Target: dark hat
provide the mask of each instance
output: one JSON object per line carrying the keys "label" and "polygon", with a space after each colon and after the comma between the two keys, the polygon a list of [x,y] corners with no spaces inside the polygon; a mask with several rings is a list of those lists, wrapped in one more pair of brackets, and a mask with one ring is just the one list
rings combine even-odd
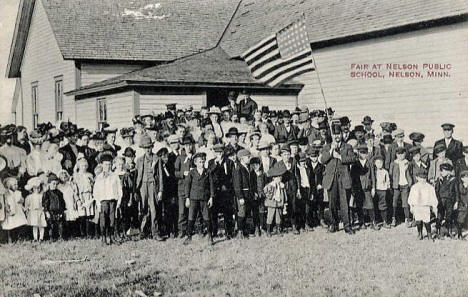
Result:
{"label": "dark hat", "polygon": [[454,169],[452,165],[448,163],[443,163],[441,164],[440,165],[440,170],[452,171]]}
{"label": "dark hat", "polygon": [[135,150],[130,147],[127,147],[124,151],[124,152],[123,156],[126,157],[135,157],[135,152],[136,154]]}
{"label": "dark hat", "polygon": [[250,151],[249,151],[245,149],[242,149],[237,152],[237,156],[239,159],[246,156],[250,156],[251,155]]}
{"label": "dark hat", "polygon": [[320,130],[324,129],[328,129],[328,126],[326,121],[323,121],[318,124],[318,129]]}
{"label": "dark hat", "polygon": [[229,91],[228,96],[229,97],[237,97],[238,96],[238,92],[234,91]]}
{"label": "dark hat", "polygon": [[151,113],[147,113],[143,114],[140,116],[139,117],[137,116],[136,115],[134,119],[138,117],[138,119],[141,122],[144,118],[149,117],[153,119],[154,119],[154,115]]}
{"label": "dark hat", "polygon": [[415,142],[419,142],[419,143],[423,142],[423,141],[425,137],[425,135],[421,133],[418,132],[414,132],[409,135],[409,139]]}
{"label": "dark hat", "polygon": [[316,148],[312,146],[311,146],[307,148],[306,153],[308,156],[313,157],[317,157],[319,154],[319,149]]}
{"label": "dark hat", "polygon": [[138,124],[143,124],[141,120],[139,115],[137,115],[133,117],[132,120],[133,125]]}
{"label": "dark hat", "polygon": [[281,154],[283,152],[289,152],[289,153],[291,152],[290,145],[286,143],[282,145],[281,146],[280,150]]}
{"label": "dark hat", "polygon": [[214,152],[224,152],[224,145],[220,143],[216,144],[213,147]]}
{"label": "dark hat", "polygon": [[260,158],[256,157],[252,157],[250,160],[250,164],[259,164],[261,163]]}
{"label": "dark hat", "polygon": [[449,123],[445,123],[440,126],[444,129],[442,130],[451,130],[456,126],[453,124]]}
{"label": "dark hat", "polygon": [[367,116],[364,117],[362,123],[362,124],[366,125],[367,124],[372,124],[374,121],[371,117],[367,115]]}
{"label": "dark hat", "polygon": [[290,118],[291,116],[291,114],[289,110],[284,110],[282,114],[283,116],[283,118]]}
{"label": "dark hat", "polygon": [[291,146],[297,146],[299,145],[299,141],[294,139],[289,141],[288,140],[288,145]]}
{"label": "dark hat", "polygon": [[389,144],[393,143],[393,139],[391,135],[389,134],[387,134],[383,136],[382,139],[383,143],[385,144]]}
{"label": "dark hat", "polygon": [[78,135],[80,139],[81,138],[85,136],[91,137],[92,133],[87,129],[79,129]]}
{"label": "dark hat", "polygon": [[[320,117],[325,117],[327,114],[328,113],[324,110],[318,110],[318,112],[317,116]],[[330,109],[331,111],[331,108]]]}
{"label": "dark hat", "polygon": [[153,146],[153,142],[149,135],[146,134],[142,136],[140,143],[140,147],[143,148],[148,148]]}
{"label": "dark hat", "polygon": [[200,152],[196,153],[193,157],[193,160],[197,160],[195,159],[200,158],[206,159],[206,153],[202,152]]}
{"label": "dark hat", "polygon": [[434,152],[436,155],[440,153],[441,152],[446,151],[446,149],[445,145],[441,144],[438,145],[434,147]]}
{"label": "dark hat", "polygon": [[339,119],[341,124],[342,125],[346,125],[351,123],[350,119],[346,116],[344,116]]}
{"label": "dark hat", "polygon": [[271,111],[270,113],[270,117],[278,117],[278,115],[276,111]]}
{"label": "dark hat", "polygon": [[56,127],[49,122],[46,123],[41,123],[37,125],[37,130],[41,131],[40,132],[40,133],[45,134],[50,130]]}
{"label": "dark hat", "polygon": [[115,128],[113,129],[108,126],[109,127],[103,128],[103,132],[107,135],[111,134],[115,134],[117,132],[117,128]]}
{"label": "dark hat", "polygon": [[156,151],[156,155],[160,157],[161,156],[165,154],[168,154],[169,152],[168,148],[164,146],[162,146]]}
{"label": "dark hat", "polygon": [[468,176],[468,170],[464,170],[460,172],[460,177],[463,177],[461,178],[466,177]]}
{"label": "dark hat", "polygon": [[51,183],[53,181],[59,181],[59,180],[56,174],[52,173],[49,173],[49,176],[48,174],[47,179],[48,183]]}
{"label": "dark hat", "polygon": [[299,152],[298,157],[299,155],[299,162],[305,162],[307,160],[307,156],[306,153],[302,152]]}
{"label": "dark hat", "polygon": [[250,95],[252,93],[250,91],[246,89],[242,89],[241,92],[241,94],[246,94]]}
{"label": "dark hat", "polygon": [[313,117],[318,117],[319,113],[319,110],[315,109],[316,110],[312,110],[310,113],[310,116]]}
{"label": "dark hat", "polygon": [[357,151],[360,153],[368,153],[368,149],[367,145],[360,145],[357,147]]}
{"label": "dark hat", "polygon": [[91,139],[94,140],[104,140],[105,138],[105,136],[103,132],[99,131],[95,132],[95,133],[91,135]]}
{"label": "dark hat", "polygon": [[332,125],[332,134],[337,135],[335,134],[340,134],[342,132],[341,125],[341,124],[337,122],[333,122]]}
{"label": "dark hat", "polygon": [[236,127],[232,127],[230,128],[229,129],[227,134],[226,132],[226,137],[229,137],[234,135],[237,136],[239,135],[238,129]]}
{"label": "dark hat", "polygon": [[164,120],[174,119],[174,117],[173,113],[172,113],[168,111],[166,111],[164,115]]}
{"label": "dark hat", "polygon": [[168,110],[176,110],[176,103],[169,103],[171,104],[166,104],[167,111]]}
{"label": "dark hat", "polygon": [[135,132],[136,131],[132,128],[122,128],[120,131],[121,136],[122,138],[133,137]]}
{"label": "dark hat", "polygon": [[406,153],[406,149],[403,147],[397,147],[395,151],[396,151],[396,154],[401,154]]}
{"label": "dark hat", "polygon": [[302,146],[308,145],[308,138],[306,137],[302,137],[298,139],[298,144]]}
{"label": "dark hat", "polygon": [[364,126],[362,125],[356,125],[354,128],[354,132],[361,132],[365,133]]}
{"label": "dark hat", "polygon": [[384,157],[380,154],[377,155],[373,157],[375,163],[376,160],[381,160],[383,162],[384,161]]}
{"label": "dark hat", "polygon": [[262,106],[261,111],[263,113],[267,113],[268,115],[269,111],[269,107],[267,106]]}
{"label": "dark hat", "polygon": [[181,143],[182,145],[193,144],[194,142],[193,138],[189,136],[184,136],[181,141]]}
{"label": "dark hat", "polygon": [[380,125],[383,131],[390,133],[394,131],[397,127],[395,123],[386,122],[382,122]]}
{"label": "dark hat", "polygon": [[283,113],[282,111],[278,111],[277,113],[278,119],[283,119],[284,118]]}
{"label": "dark hat", "polygon": [[58,144],[63,138],[63,132],[59,130],[55,129],[53,129],[48,132],[48,140],[49,142]]}
{"label": "dark hat", "polygon": [[426,179],[428,176],[428,171],[426,169],[422,169],[418,171],[416,175],[418,177]]}
{"label": "dark hat", "polygon": [[282,176],[287,170],[285,166],[281,163],[275,163],[275,165],[271,167],[267,173],[267,176],[270,177],[275,177]]}
{"label": "dark hat", "polygon": [[252,139],[252,137],[257,136],[260,138],[261,138],[261,134],[259,130],[258,129],[254,130],[250,135],[249,138]]}
{"label": "dark hat", "polygon": [[420,149],[422,149],[418,146],[414,146],[409,149],[409,153],[412,155],[418,154],[420,153]]}

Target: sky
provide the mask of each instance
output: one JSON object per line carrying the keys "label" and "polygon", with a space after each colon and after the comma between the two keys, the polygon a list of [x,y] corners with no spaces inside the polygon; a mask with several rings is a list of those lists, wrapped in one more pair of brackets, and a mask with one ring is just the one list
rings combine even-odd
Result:
{"label": "sky", "polygon": [[0,0],[0,124],[4,124],[10,122],[11,118],[11,101],[13,96],[15,85],[15,80],[6,78],[6,68],[8,61],[9,52],[12,39],[19,2],[19,0]]}

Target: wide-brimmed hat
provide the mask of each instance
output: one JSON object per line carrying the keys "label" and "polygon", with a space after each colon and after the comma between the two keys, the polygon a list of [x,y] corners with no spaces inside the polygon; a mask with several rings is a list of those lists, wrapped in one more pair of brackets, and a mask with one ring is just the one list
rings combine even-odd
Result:
{"label": "wide-brimmed hat", "polygon": [[135,133],[135,130],[131,127],[129,128],[122,128],[120,131],[121,136],[122,138],[133,137]]}
{"label": "wide-brimmed hat", "polygon": [[220,111],[219,107],[215,106],[214,106],[210,107],[210,108],[208,112],[208,114],[219,114],[221,113],[221,109]]}
{"label": "wide-brimmed hat", "polygon": [[426,136],[422,133],[416,132],[414,132],[409,135],[409,139],[415,142],[423,142],[423,141],[425,137]]}
{"label": "wide-brimmed hat", "polygon": [[342,125],[346,125],[351,123],[351,122],[348,116],[344,116],[339,119],[339,120],[341,124]]}
{"label": "wide-brimmed hat", "polygon": [[454,168],[451,164],[447,163],[443,163],[439,165],[440,169],[441,170],[452,171]]}
{"label": "wide-brimmed hat", "polygon": [[286,167],[282,164],[280,163],[276,163],[273,167],[268,170],[267,175],[269,177],[276,177],[281,176],[287,171]]}
{"label": "wide-brimmed hat", "polygon": [[228,137],[232,136],[236,135],[234,136],[239,136],[239,132],[237,128],[236,127],[233,127],[229,128],[229,129],[225,136]]}
{"label": "wide-brimmed hat", "polygon": [[31,178],[30,178],[25,186],[25,190],[30,191],[34,188],[37,187],[41,186],[42,182],[41,178],[37,177],[33,177]]}
{"label": "wide-brimmed hat", "polygon": [[372,124],[374,121],[371,117],[367,115],[367,116],[364,117],[362,123],[364,125]]}
{"label": "wide-brimmed hat", "polygon": [[35,129],[29,133],[29,139],[32,144],[36,145],[40,145],[45,141],[46,137],[46,135],[41,133],[39,130]]}
{"label": "wide-brimmed hat", "polygon": [[104,133],[100,131],[97,131],[91,135],[90,139],[93,140],[105,140],[105,135]]}
{"label": "wide-brimmed hat", "polygon": [[450,123],[445,123],[440,126],[444,129],[442,130],[452,130],[455,126],[454,124]]}
{"label": "wide-brimmed hat", "polygon": [[145,134],[141,139],[140,143],[140,147],[143,148],[148,148],[153,146],[153,142],[149,135],[147,135]]}
{"label": "wide-brimmed hat", "polygon": [[3,137],[9,137],[13,135],[17,131],[17,127],[15,125],[11,124],[5,126],[0,129],[0,136]]}

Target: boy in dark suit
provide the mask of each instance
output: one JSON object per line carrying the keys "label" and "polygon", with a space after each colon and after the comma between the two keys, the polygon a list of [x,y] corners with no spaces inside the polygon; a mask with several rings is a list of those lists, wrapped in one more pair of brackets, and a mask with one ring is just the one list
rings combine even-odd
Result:
{"label": "boy in dark suit", "polygon": [[187,236],[184,242],[184,246],[191,242],[195,219],[198,211],[201,211],[203,222],[207,225],[208,233],[208,241],[211,246],[213,244],[212,229],[210,217],[210,210],[213,204],[214,198],[214,186],[212,177],[209,172],[209,171],[204,168],[206,157],[206,153],[198,153],[193,156],[195,167],[189,173],[186,178],[185,188],[186,202],[185,202],[189,209]]}
{"label": "boy in dark suit", "polygon": [[249,150],[242,149],[237,153],[237,157],[239,161],[235,164],[235,168],[233,172],[233,187],[237,202],[237,215],[239,236],[241,239],[248,238],[245,222],[246,215],[250,212],[250,206],[252,199],[253,192],[251,183],[249,167],[250,159],[251,156]]}
{"label": "boy in dark suit", "polygon": [[307,207],[306,210],[306,222],[309,226],[313,226],[313,220],[315,217],[323,228],[327,228],[324,218],[324,211],[326,207],[324,200],[322,183],[323,181],[323,174],[324,168],[323,164],[319,163],[318,159],[319,153],[319,149],[311,147],[307,150],[307,154],[309,158],[309,163],[311,171],[313,182],[315,186],[312,189],[311,197],[312,201],[312,217],[307,216]]}
{"label": "boy in dark suit", "polygon": [[250,160],[251,171],[250,174],[253,193],[253,199],[251,205],[252,216],[254,224],[255,230],[254,236],[261,236],[261,228],[264,228],[265,219],[266,212],[264,204],[265,197],[263,189],[266,184],[266,174],[261,170],[260,159],[255,157]]}
{"label": "boy in dark suit", "polygon": [[296,177],[298,185],[298,190],[296,202],[296,208],[298,211],[296,215],[296,220],[300,221],[297,224],[297,225],[307,231],[313,231],[312,214],[312,207],[313,189],[316,189],[315,181],[312,170],[308,162],[307,156],[304,152],[300,152],[296,169]]}
{"label": "boy in dark suit", "polygon": [[447,228],[448,236],[453,238],[452,231],[454,208],[455,203],[458,201],[457,182],[456,178],[451,174],[453,170],[453,165],[446,163],[440,165],[441,176],[436,180],[435,185],[435,189],[438,200],[437,222],[436,225],[437,232],[437,236],[441,236],[440,231],[442,224]]}

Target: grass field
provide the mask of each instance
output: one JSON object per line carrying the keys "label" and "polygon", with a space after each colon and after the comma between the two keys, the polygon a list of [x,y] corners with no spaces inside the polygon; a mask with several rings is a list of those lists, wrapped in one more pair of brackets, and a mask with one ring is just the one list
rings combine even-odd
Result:
{"label": "grass field", "polygon": [[[77,240],[62,242],[35,244],[27,242],[1,246],[1,291],[4,296],[83,296],[136,296],[135,291],[140,290],[150,297],[156,292],[164,296],[389,296],[468,296],[468,241],[449,240],[439,241],[417,240],[416,230],[401,226],[390,230],[373,231],[369,230],[362,231],[353,236],[340,233],[329,234],[320,229],[297,236],[290,234],[279,237],[268,238],[264,236],[245,240],[218,241],[214,246],[208,246],[203,238],[195,236],[191,245],[183,246],[181,240],[169,239],[163,243],[150,240],[133,241],[109,247],[103,246],[99,240]],[[82,259],[86,257],[90,260],[74,263],[51,262],[50,260]],[[135,260],[133,264],[127,264],[127,260]]]}

